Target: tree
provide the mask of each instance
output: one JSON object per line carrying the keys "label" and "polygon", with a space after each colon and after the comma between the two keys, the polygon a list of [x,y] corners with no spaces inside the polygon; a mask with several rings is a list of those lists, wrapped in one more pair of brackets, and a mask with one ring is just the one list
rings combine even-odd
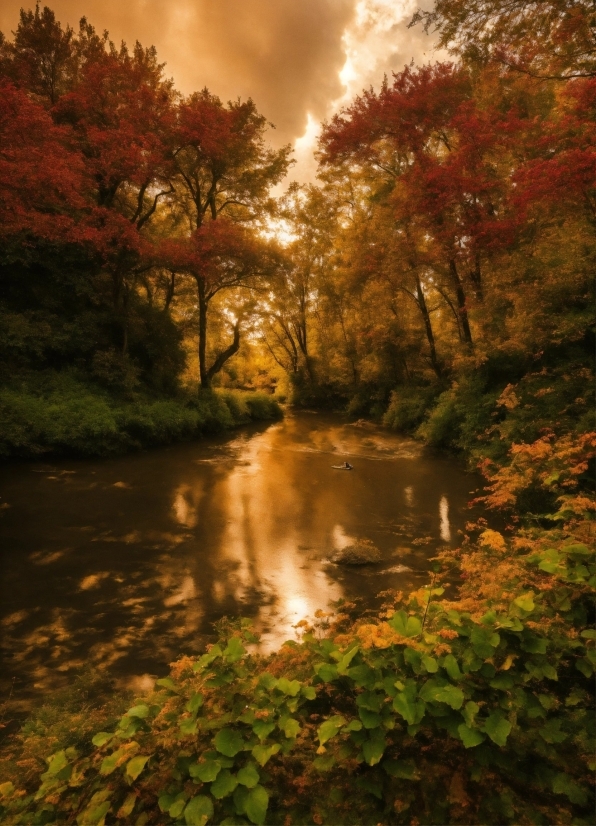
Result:
{"label": "tree", "polygon": [[[211,366],[207,366],[208,313],[211,300],[222,291],[239,288],[252,289],[258,279],[271,265],[271,254],[266,251],[266,245],[255,238],[249,242],[248,227],[264,228],[266,217],[272,213],[274,205],[269,190],[283,178],[289,165],[289,147],[273,150],[266,146],[264,136],[268,123],[257,111],[252,101],[230,103],[226,106],[215,96],[204,90],[179,103],[172,152],[172,186],[175,192],[171,205],[173,232],[187,239],[187,255],[172,261],[171,270],[189,274],[196,283],[198,307],[198,350],[201,387],[208,388],[213,377],[239,348],[239,321],[234,324],[232,344],[216,355]],[[258,250],[265,255],[262,260],[254,253]]]}

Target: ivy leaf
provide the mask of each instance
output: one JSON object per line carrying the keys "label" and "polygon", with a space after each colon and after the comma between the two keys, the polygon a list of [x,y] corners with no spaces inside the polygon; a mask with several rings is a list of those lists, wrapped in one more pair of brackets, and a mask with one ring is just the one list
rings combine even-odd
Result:
{"label": "ivy leaf", "polygon": [[316,671],[319,677],[325,682],[331,682],[338,678],[338,671],[337,666],[328,663],[324,663],[317,667]]}
{"label": "ivy leaf", "polygon": [[521,595],[513,600],[513,604],[519,608],[523,611],[529,613],[534,610],[535,606],[533,598],[535,592],[531,591]]}
{"label": "ivy leaf", "polygon": [[425,707],[424,702],[415,699],[415,689],[398,693],[393,701],[393,709],[397,712],[404,718],[409,725],[413,725],[419,722],[424,715]]}
{"label": "ivy leaf", "polygon": [[463,743],[466,748],[471,748],[476,746],[483,742],[485,738],[481,732],[476,729],[471,728],[464,723],[458,726],[457,730]]}
{"label": "ivy leaf", "polygon": [[229,757],[233,757],[243,749],[245,744],[243,739],[239,733],[229,728],[224,728],[219,731],[214,739],[214,743],[217,751]]}
{"label": "ivy leaf", "polygon": [[169,809],[168,812],[171,818],[176,819],[181,816],[185,808],[187,796],[185,793],[180,793],[182,794],[178,795],[174,802]]}
{"label": "ivy leaf", "polygon": [[117,813],[116,817],[124,819],[129,818],[133,810],[136,803],[137,798],[137,794],[134,792],[130,792],[127,796],[124,801]]}
{"label": "ivy leaf", "polygon": [[[184,809],[184,815],[186,826],[204,826],[214,814],[213,804],[210,798],[204,795],[199,795],[190,800]],[[170,815],[172,816],[171,810]]]}
{"label": "ivy leaf", "polygon": [[211,784],[210,793],[217,799],[221,799],[233,793],[233,792],[238,784],[237,778],[227,769],[223,769],[218,775],[215,781]]}
{"label": "ivy leaf", "polygon": [[187,735],[191,735],[196,734],[198,726],[197,720],[193,718],[189,718],[191,719],[184,720],[179,723],[179,729],[182,734]]}
{"label": "ivy leaf", "polygon": [[392,618],[389,621],[389,625],[402,636],[407,637],[414,637],[421,633],[422,627],[420,620],[416,617],[412,616],[408,616],[404,610],[400,610],[394,614]]}
{"label": "ivy leaf", "polygon": [[337,670],[340,675],[345,675],[350,664],[353,659],[360,649],[359,645],[356,645],[342,657],[337,666]]}
{"label": "ivy leaf", "polygon": [[315,758],[312,763],[313,767],[318,771],[323,772],[329,771],[336,764],[336,760],[334,755],[322,755]]}
{"label": "ivy leaf", "polygon": [[278,753],[281,747],[278,743],[270,745],[257,745],[253,747],[252,754],[261,766],[265,766],[269,759],[274,755]]}
{"label": "ivy leaf", "polygon": [[115,751],[104,759],[100,767],[100,775],[106,776],[112,773],[126,758],[130,754],[130,749],[122,748]]}
{"label": "ivy leaf", "polygon": [[96,826],[102,822],[111,807],[110,801],[105,801],[94,807],[89,806],[77,819],[78,826]]}
{"label": "ivy leaf", "polygon": [[512,727],[510,723],[499,710],[491,714],[484,723],[483,729],[493,741],[500,746],[504,746]]}
{"label": "ivy leaf", "polygon": [[252,823],[259,825],[264,824],[269,800],[269,796],[266,790],[262,786],[258,785],[249,791],[249,793],[244,804],[244,811]]}
{"label": "ivy leaf", "polygon": [[132,781],[136,780],[144,768],[148,760],[150,759],[149,756],[143,756],[139,755],[132,758],[126,765],[126,774]]}
{"label": "ivy leaf", "polygon": [[567,774],[561,773],[556,775],[552,782],[553,793],[566,795],[571,802],[581,805],[585,805],[588,800],[588,795],[585,789],[581,787]]}
{"label": "ivy leaf", "polygon": [[302,696],[307,700],[314,700],[316,697],[316,691],[314,687],[310,686],[303,686],[301,690]]}
{"label": "ivy leaf", "polygon": [[436,673],[438,670],[438,664],[436,659],[432,657],[428,656],[422,656],[422,662],[425,668],[428,673]]}
{"label": "ivy leaf", "polygon": [[318,738],[321,745],[322,745],[337,734],[341,727],[345,725],[346,721],[344,717],[337,715],[332,717],[321,725],[318,730]]}
{"label": "ivy leaf", "polygon": [[294,680],[290,681],[283,677],[278,680],[276,688],[285,694],[293,697],[297,696],[301,688],[301,684],[298,680]]}
{"label": "ivy leaf", "polygon": [[260,778],[259,773],[255,765],[251,762],[250,762],[238,771],[237,778],[238,783],[249,788],[254,788],[258,783]]}
{"label": "ivy leaf", "polygon": [[424,700],[428,702],[442,702],[447,704],[452,708],[456,710],[460,709],[463,705],[464,697],[463,691],[459,688],[448,683],[443,683],[432,679],[427,681],[420,691],[419,696]]}
{"label": "ivy leaf", "polygon": [[140,704],[130,709],[126,712],[126,716],[130,717],[134,717],[142,719],[146,718],[149,714],[149,707],[145,704]]}
{"label": "ivy leaf", "polygon": [[380,726],[381,722],[381,717],[378,713],[370,711],[364,708],[359,708],[359,714],[360,718],[363,724],[366,729],[374,729]]}
{"label": "ivy leaf", "polygon": [[48,758],[48,765],[47,774],[51,776],[56,775],[70,763],[63,749]]}
{"label": "ivy leaf", "polygon": [[175,682],[169,676],[164,678],[158,679],[155,683],[155,685],[162,686],[175,693],[179,692],[179,689]]}

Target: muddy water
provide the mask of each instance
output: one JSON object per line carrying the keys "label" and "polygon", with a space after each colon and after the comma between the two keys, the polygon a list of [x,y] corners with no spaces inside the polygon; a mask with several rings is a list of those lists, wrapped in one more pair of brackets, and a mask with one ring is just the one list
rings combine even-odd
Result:
{"label": "muddy water", "polygon": [[[427,456],[419,445],[371,425],[346,424],[336,417],[302,413],[270,426],[254,427],[228,438],[178,446],[112,460],[11,465],[0,468],[1,691],[23,707],[49,689],[63,684],[85,663],[109,670],[124,682],[166,673],[168,663],[179,655],[199,653],[212,633],[212,622],[224,615],[252,617],[263,633],[263,644],[270,648],[295,635],[293,624],[334,600],[358,596],[371,603],[377,593],[387,588],[412,589],[428,581],[429,558],[442,546],[455,545],[467,518],[466,505],[479,482],[450,459]],[[381,550],[381,562],[354,570],[328,561],[335,551],[364,538]],[[331,468],[347,460],[354,466],[351,472]]]}

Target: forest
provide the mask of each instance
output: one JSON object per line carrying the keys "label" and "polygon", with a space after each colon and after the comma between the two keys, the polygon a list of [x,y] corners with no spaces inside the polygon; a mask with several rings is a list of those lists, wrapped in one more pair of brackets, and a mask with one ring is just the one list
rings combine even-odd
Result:
{"label": "forest", "polygon": [[[8,459],[46,455],[100,456],[192,438],[254,419],[277,418],[284,403],[378,421],[482,470],[487,482],[481,504],[502,526],[494,531],[484,518],[471,525],[460,549],[442,554],[430,585],[411,594],[393,594],[374,620],[345,605],[303,624],[303,637],[266,659],[248,652],[255,636],[246,622],[221,622],[221,640],[197,661],[181,658],[149,697],[41,711],[9,745],[0,760],[3,822],[18,824],[206,823],[585,824],[593,823],[595,619],[594,502],[594,273],[596,269],[596,14],[588,1],[436,0],[433,10],[417,12],[411,24],[437,33],[451,60],[410,66],[362,93],[323,126],[317,149],[318,183],[280,187],[292,163],[291,147],[271,148],[268,122],[252,100],[223,102],[206,88],[186,97],[177,91],[152,47],[116,45],[83,17],[78,31],[62,26],[48,7],[22,12],[14,36],[0,38],[0,455]],[[459,583],[457,595],[444,594],[446,581]]]}

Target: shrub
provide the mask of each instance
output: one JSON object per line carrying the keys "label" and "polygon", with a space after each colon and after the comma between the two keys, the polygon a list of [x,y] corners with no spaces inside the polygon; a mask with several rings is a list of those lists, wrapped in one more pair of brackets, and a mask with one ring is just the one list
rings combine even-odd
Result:
{"label": "shrub", "polygon": [[392,391],[389,405],[383,416],[383,424],[395,430],[409,432],[415,429],[422,421],[428,409],[436,398],[438,390],[433,387],[420,387],[404,386]]}

